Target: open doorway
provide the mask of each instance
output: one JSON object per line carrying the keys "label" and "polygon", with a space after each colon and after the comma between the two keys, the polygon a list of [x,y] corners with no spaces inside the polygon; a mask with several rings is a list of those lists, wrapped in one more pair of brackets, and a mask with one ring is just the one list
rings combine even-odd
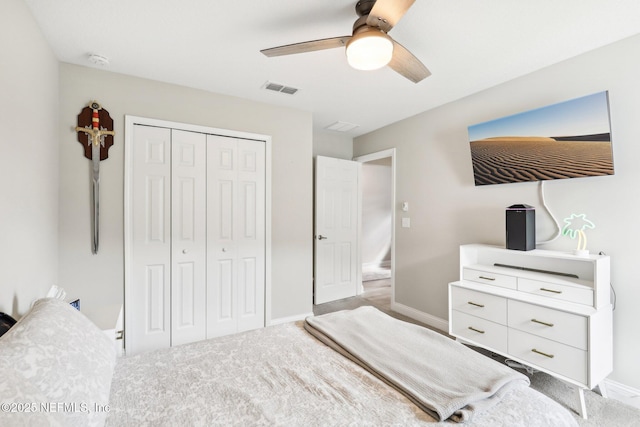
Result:
{"label": "open doorway", "polygon": [[361,228],[360,251],[362,274],[362,285],[361,292],[367,299],[374,298],[379,303],[390,308],[393,297],[394,238],[395,196],[395,148],[359,157],[354,159],[362,164],[361,177]]}

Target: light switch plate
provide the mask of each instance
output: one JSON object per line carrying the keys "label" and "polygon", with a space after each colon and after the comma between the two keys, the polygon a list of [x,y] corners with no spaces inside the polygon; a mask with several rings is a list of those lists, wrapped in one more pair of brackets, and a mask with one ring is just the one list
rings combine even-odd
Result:
{"label": "light switch plate", "polygon": [[403,217],[402,220],[401,224],[403,228],[410,228],[410,218],[408,217]]}

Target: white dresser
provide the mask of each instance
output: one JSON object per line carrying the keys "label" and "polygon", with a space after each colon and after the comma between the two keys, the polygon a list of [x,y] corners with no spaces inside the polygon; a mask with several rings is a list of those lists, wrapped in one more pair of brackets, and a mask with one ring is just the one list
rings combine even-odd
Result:
{"label": "white dresser", "polygon": [[612,309],[610,294],[610,257],[599,255],[577,256],[570,253],[541,250],[523,251],[510,250],[493,246],[473,244],[460,246],[460,281],[449,283],[449,333],[460,341],[484,348],[503,355],[515,361],[547,373],[576,386],[580,413],[586,419],[586,410],[583,390],[600,386],[601,394],[606,395],[602,382],[612,370]]}

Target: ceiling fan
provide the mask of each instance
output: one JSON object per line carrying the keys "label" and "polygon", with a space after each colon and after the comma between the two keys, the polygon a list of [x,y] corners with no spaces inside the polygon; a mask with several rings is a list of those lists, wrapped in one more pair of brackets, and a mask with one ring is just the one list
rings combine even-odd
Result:
{"label": "ceiling fan", "polygon": [[336,37],[291,44],[260,50],[267,57],[287,55],[341,47],[346,47],[347,60],[353,68],[364,70],[371,70],[380,68],[386,65],[408,79],[416,83],[431,75],[430,71],[409,51],[386,34],[393,28],[416,0],[359,0],[355,7],[356,12],[359,17],[354,24],[351,36]]}

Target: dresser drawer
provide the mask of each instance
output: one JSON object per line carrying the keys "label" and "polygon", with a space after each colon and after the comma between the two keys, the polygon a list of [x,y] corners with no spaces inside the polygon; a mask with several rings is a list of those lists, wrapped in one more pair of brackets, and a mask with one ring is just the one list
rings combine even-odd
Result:
{"label": "dresser drawer", "polygon": [[508,300],[508,326],[516,329],[578,348],[583,350],[587,350],[588,322],[586,317],[556,310],[549,308],[535,305],[513,300]]}
{"label": "dresser drawer", "polygon": [[586,287],[582,288],[574,287],[548,282],[534,280],[523,278],[518,278],[517,289],[521,291],[556,299],[581,304],[592,306],[594,301],[593,298],[593,290]]}
{"label": "dresser drawer", "polygon": [[451,303],[452,309],[501,324],[506,325],[507,321],[507,302],[506,298],[455,286],[451,287]]}
{"label": "dresser drawer", "polygon": [[468,268],[463,268],[463,279],[466,280],[512,289],[517,289],[517,280],[515,276],[506,275]]}
{"label": "dresser drawer", "polygon": [[450,330],[453,335],[479,344],[503,353],[507,352],[507,327],[484,319],[469,315],[465,313],[453,310],[451,319],[450,320],[451,326]]}
{"label": "dresser drawer", "polygon": [[587,352],[585,351],[534,335],[523,332],[513,329],[508,329],[508,352],[511,356],[569,378],[574,380],[582,384],[587,384]]}

